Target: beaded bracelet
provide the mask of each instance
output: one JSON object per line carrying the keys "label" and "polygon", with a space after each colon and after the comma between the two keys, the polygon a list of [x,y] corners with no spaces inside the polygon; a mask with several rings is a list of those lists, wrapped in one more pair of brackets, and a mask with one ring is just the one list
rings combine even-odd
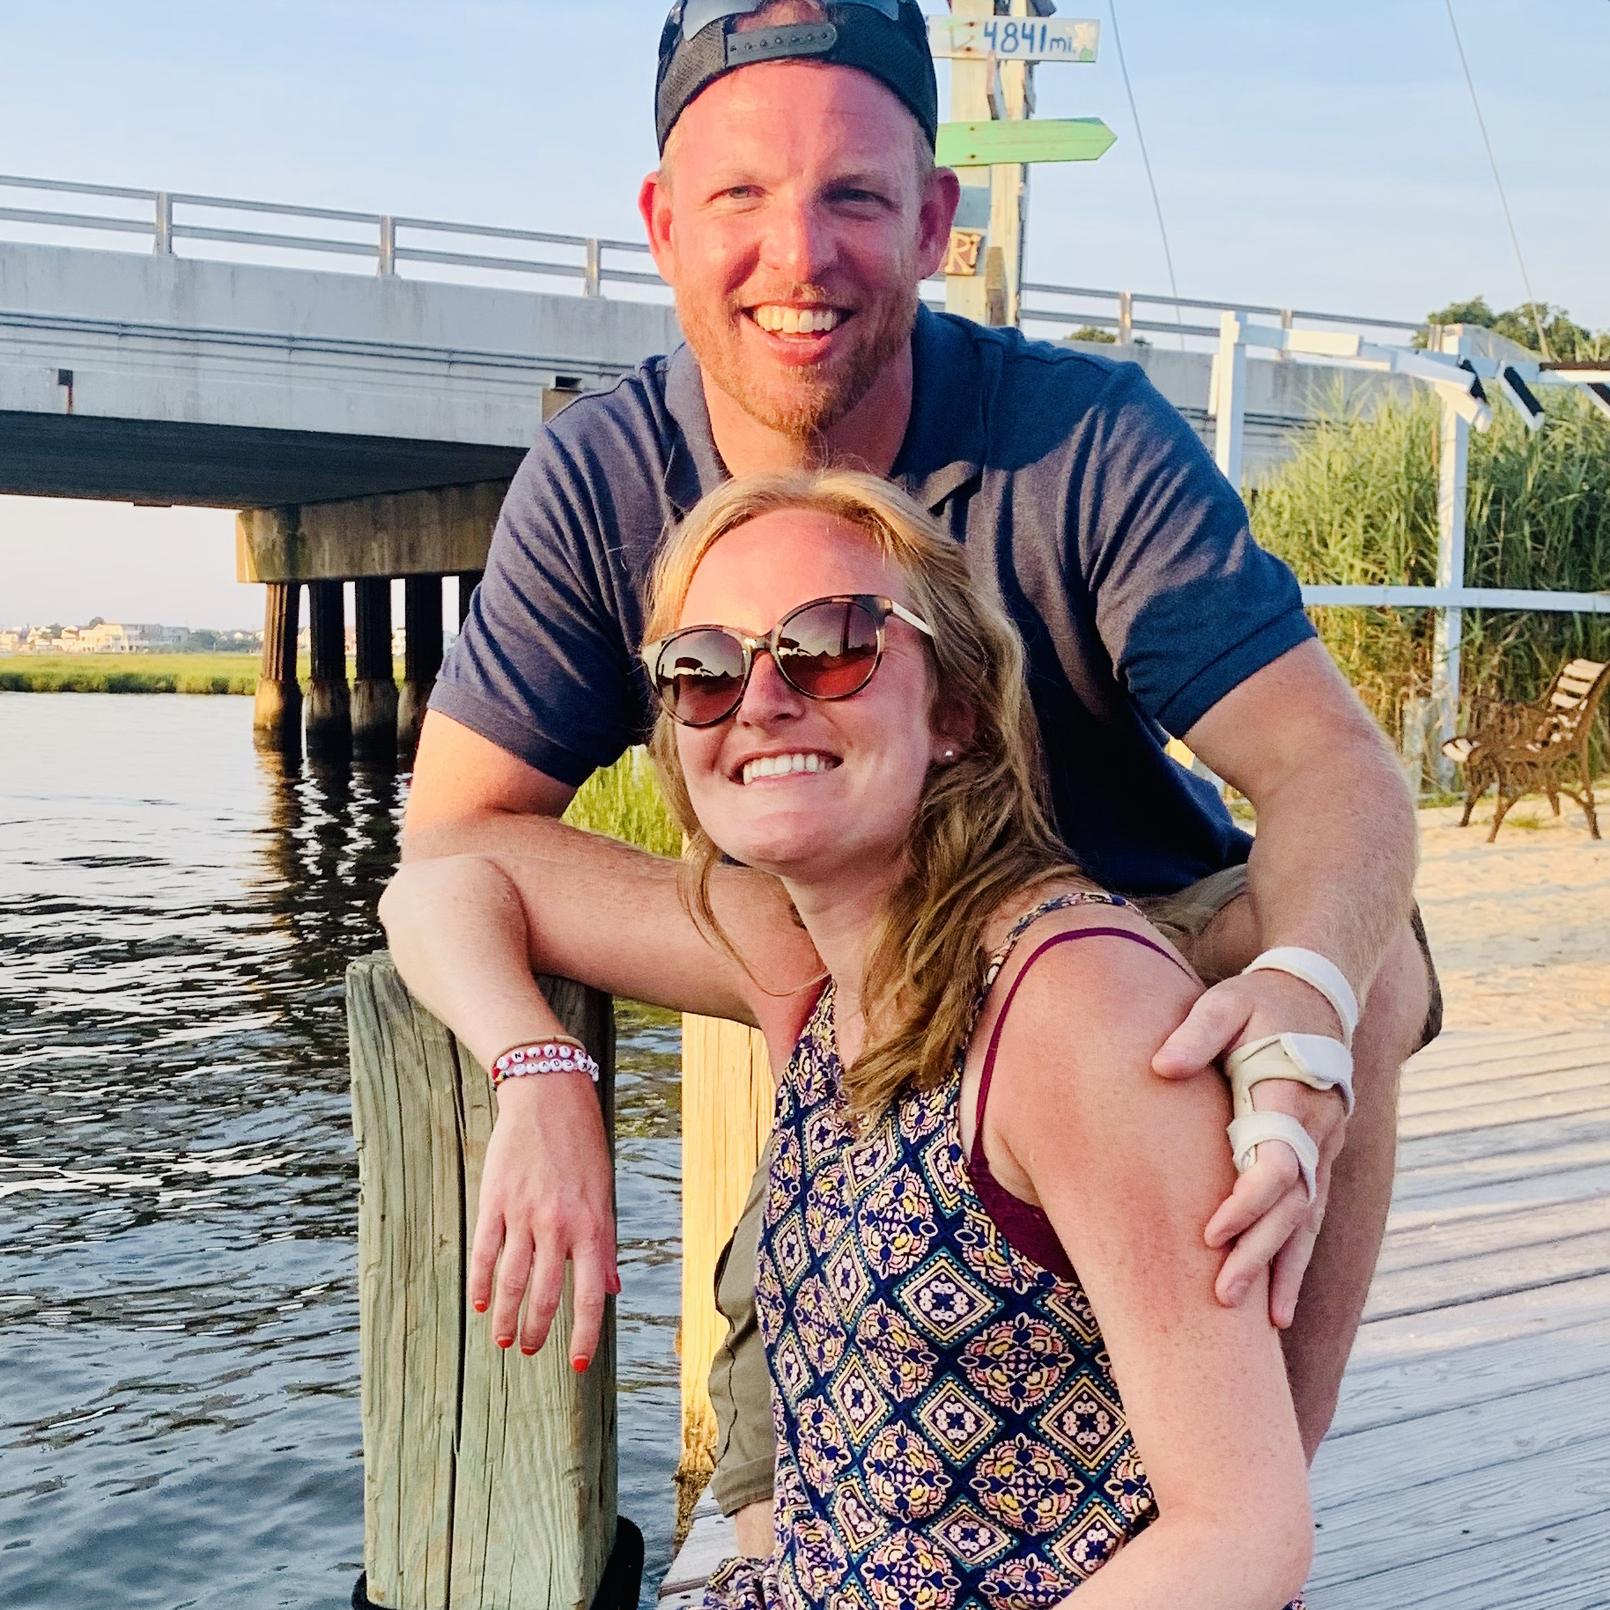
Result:
{"label": "beaded bracelet", "polygon": [[580,1042],[563,1037],[550,1037],[539,1041],[522,1043],[508,1050],[495,1059],[490,1070],[494,1090],[506,1079],[534,1075],[560,1073],[584,1073],[596,1084],[600,1077],[600,1066]]}

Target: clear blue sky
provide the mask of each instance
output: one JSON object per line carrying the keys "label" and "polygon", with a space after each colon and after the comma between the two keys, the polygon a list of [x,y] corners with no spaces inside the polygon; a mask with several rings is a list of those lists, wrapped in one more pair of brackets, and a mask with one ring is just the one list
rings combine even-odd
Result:
{"label": "clear blue sky", "polygon": [[[635,186],[654,159],[650,108],[660,0],[282,0],[246,6],[241,0],[76,0],[70,5],[0,7],[0,166],[13,173],[614,235],[635,235]],[[1503,307],[1525,297],[1452,41],[1444,0],[1357,0],[1344,6],[1120,0],[1119,20],[1183,294],[1414,318],[1449,300],[1479,293]],[[1597,329],[1610,324],[1610,0],[1453,0],[1537,294]],[[232,518],[213,511],[157,511],[0,499],[0,623],[118,617],[200,625],[254,624],[261,600],[233,582]],[[1029,271],[1034,278],[1146,290],[1168,289],[1157,231],[1110,31],[1097,64],[1040,73],[1040,116],[1100,115],[1120,137],[1103,161],[1037,172],[1032,190]],[[1107,19],[1106,0],[1063,0],[1060,15]]]}

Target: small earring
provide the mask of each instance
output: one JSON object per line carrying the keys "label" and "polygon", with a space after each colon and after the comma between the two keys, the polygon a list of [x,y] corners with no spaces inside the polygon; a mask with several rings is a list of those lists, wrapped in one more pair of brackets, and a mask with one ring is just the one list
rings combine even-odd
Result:
{"label": "small earring", "polygon": [[957,756],[956,749],[947,747],[943,752],[942,759],[947,762],[953,762]]}

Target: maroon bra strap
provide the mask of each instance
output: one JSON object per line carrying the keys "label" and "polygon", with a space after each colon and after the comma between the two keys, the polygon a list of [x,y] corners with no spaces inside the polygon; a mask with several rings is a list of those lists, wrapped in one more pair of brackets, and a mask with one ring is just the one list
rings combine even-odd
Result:
{"label": "maroon bra strap", "polygon": [[982,1070],[975,1111],[975,1132],[969,1161],[975,1174],[989,1174],[983,1143],[985,1110],[1000,1040],[1006,1019],[1017,990],[1036,961],[1054,947],[1066,942],[1096,937],[1116,937],[1137,943],[1163,956],[1182,971],[1188,971],[1166,949],[1144,936],[1124,928],[1107,926],[1086,928],[1049,936],[1034,949],[1013,979],[993,1028]]}

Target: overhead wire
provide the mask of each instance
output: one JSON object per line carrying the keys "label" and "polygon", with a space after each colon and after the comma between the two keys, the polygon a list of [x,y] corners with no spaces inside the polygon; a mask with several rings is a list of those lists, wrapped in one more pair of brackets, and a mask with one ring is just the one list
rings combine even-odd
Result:
{"label": "overhead wire", "polygon": [[1541,317],[1541,309],[1532,286],[1518,234],[1513,219],[1487,127],[1480,105],[1455,15],[1452,0],[1444,0],[1456,47],[1513,246],[1542,356],[1549,361],[1551,356]]}
{"label": "overhead wire", "polygon": [[1124,53],[1115,0],[1107,0],[1116,51],[1128,102],[1136,130],[1138,143],[1160,234],[1171,294],[1175,301],[1176,320],[1181,326],[1179,338],[1181,350],[1186,350],[1182,311],[1178,303],[1179,291],[1163,212]]}

